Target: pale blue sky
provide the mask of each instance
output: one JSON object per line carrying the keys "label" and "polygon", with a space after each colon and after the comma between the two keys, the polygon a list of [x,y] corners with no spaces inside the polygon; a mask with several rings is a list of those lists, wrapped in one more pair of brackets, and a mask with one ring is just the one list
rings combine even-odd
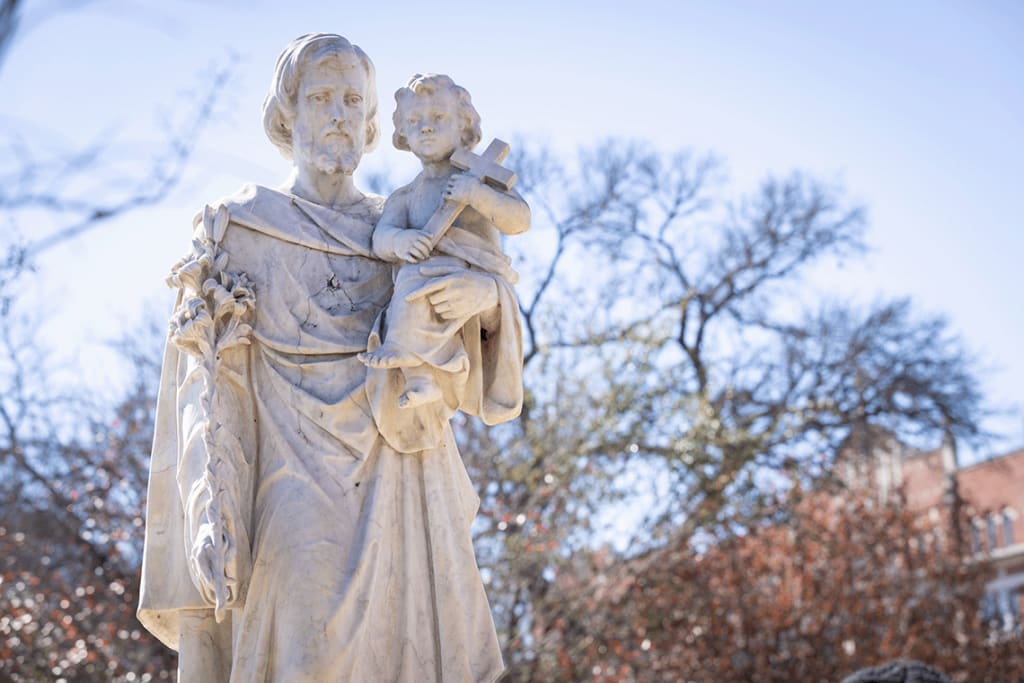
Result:
{"label": "pale blue sky", "polygon": [[[288,168],[263,135],[258,112],[279,50],[300,32],[339,32],[366,49],[376,64],[385,132],[390,132],[391,93],[416,71],[447,72],[469,89],[484,120],[485,136],[540,138],[562,153],[613,135],[649,141],[665,151],[688,146],[724,157],[737,190],[750,187],[766,173],[801,169],[842,185],[869,209],[871,252],[863,262],[815,275],[815,284],[867,300],[880,295],[911,295],[923,311],[944,313],[992,369],[987,388],[995,404],[1015,410],[1015,416],[997,425],[1010,433],[1006,446],[1024,444],[1024,305],[1020,302],[1024,230],[1020,208],[1024,138],[1024,2],[858,2],[590,2],[442,3],[205,2],[149,3],[106,0],[35,23],[41,5],[28,2],[28,30],[14,43],[0,71],[0,130],[20,130],[32,144],[51,137],[56,148],[108,137],[116,150],[143,157],[159,138],[159,111],[188,96],[203,68],[237,52],[237,73],[219,117],[203,135],[183,183],[160,208],[139,212],[46,255],[40,266],[44,292],[62,297],[65,316],[47,328],[48,336],[71,353],[79,340],[109,337],[108,324],[133,320],[144,303],[163,296],[162,277],[185,248],[191,215],[205,202],[232,191],[243,182],[278,183]],[[391,150],[386,137],[379,150],[363,162],[366,169],[396,167],[401,178],[416,169],[409,156]],[[106,371],[101,364],[90,370],[98,380]]]}

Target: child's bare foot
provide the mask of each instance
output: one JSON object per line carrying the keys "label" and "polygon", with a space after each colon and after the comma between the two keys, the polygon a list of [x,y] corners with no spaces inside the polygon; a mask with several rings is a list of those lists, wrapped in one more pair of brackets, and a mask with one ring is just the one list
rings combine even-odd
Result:
{"label": "child's bare foot", "polygon": [[391,368],[410,367],[419,364],[421,361],[413,355],[402,351],[399,347],[385,343],[375,351],[361,353],[356,357],[368,367],[377,368]]}
{"label": "child's bare foot", "polygon": [[398,399],[398,408],[412,408],[442,399],[442,391],[431,376],[419,376],[411,378],[407,376],[405,390]]}

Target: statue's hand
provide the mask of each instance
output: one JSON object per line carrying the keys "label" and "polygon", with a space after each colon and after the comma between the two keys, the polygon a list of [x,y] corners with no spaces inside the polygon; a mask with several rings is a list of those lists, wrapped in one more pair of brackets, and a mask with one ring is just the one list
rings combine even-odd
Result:
{"label": "statue's hand", "polygon": [[431,241],[428,235],[421,231],[412,229],[405,229],[394,234],[393,241],[393,247],[396,257],[411,263],[419,262],[429,256],[431,249]]}
{"label": "statue's hand", "polygon": [[191,565],[191,573],[198,589],[204,600],[213,605],[217,603],[217,586],[218,580],[222,585],[224,581],[223,568],[219,566],[220,562],[217,558],[216,535],[213,524],[208,522],[200,525],[195,541],[188,555],[188,560]]}
{"label": "statue's hand", "polygon": [[429,278],[437,278],[424,287],[406,297],[407,303],[425,296],[436,314],[443,319],[448,320],[466,318],[492,310],[498,306],[498,294],[497,285],[494,279],[485,275],[459,267],[449,266],[428,266],[419,267],[420,275]]}
{"label": "statue's hand", "polygon": [[475,177],[463,173],[453,175],[449,180],[444,195],[444,199],[460,203],[464,203],[472,205],[476,203],[478,193],[483,184]]}

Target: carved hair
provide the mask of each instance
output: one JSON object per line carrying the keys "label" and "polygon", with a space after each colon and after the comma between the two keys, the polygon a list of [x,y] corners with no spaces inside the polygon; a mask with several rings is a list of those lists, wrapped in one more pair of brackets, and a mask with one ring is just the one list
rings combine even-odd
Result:
{"label": "carved hair", "polygon": [[397,105],[393,117],[395,128],[393,136],[393,146],[400,150],[409,151],[408,141],[402,131],[401,113],[404,101],[414,96],[420,96],[446,89],[456,98],[459,116],[462,120],[461,144],[466,149],[472,149],[478,144],[482,136],[480,116],[473,105],[468,91],[457,85],[448,75],[430,74],[415,74],[405,86],[396,91],[395,98]]}
{"label": "carved hair", "polygon": [[263,123],[266,132],[271,141],[288,160],[292,159],[292,131],[302,70],[307,64],[332,54],[345,53],[352,54],[363,67],[367,80],[367,89],[365,94],[366,128],[366,139],[364,152],[371,152],[379,142],[380,132],[377,116],[378,101],[375,78],[375,69],[369,57],[356,45],[352,44],[345,38],[335,34],[316,33],[303,35],[291,42],[278,58],[271,87],[263,105]]}

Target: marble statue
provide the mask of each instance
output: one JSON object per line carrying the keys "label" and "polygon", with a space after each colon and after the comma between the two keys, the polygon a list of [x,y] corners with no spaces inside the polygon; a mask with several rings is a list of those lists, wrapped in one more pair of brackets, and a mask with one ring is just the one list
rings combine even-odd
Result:
{"label": "marble statue", "polygon": [[424,173],[387,201],[356,189],[351,175],[379,138],[374,66],[363,50],[337,35],[312,33],[294,40],[279,57],[263,113],[266,133],[294,168],[278,189],[251,185],[206,208],[195,220],[191,249],[167,280],[177,293],[162,374],[151,468],[139,616],[146,628],[179,653],[179,680],[249,682],[491,682],[504,668],[492,618],[471,545],[470,527],[479,503],[456,447],[449,420],[457,409],[493,424],[515,418],[522,405],[522,340],[513,273],[495,232],[520,233],[529,226],[529,210],[511,187],[515,176],[500,167],[500,149],[478,157],[469,151],[481,135],[468,95],[445,77],[427,76],[399,91],[395,140],[423,160]]}
{"label": "marble statue", "polygon": [[[393,297],[386,311],[386,339],[378,349],[359,356],[371,368],[401,368],[405,384],[397,406],[407,408],[444,399],[438,376],[464,376],[469,362],[458,336],[468,318],[436,315],[428,297],[444,283],[429,277],[429,273],[472,265],[514,283],[518,279],[501,250],[499,233],[518,234],[529,228],[529,209],[521,197],[510,188],[515,175],[470,151],[481,140],[480,119],[467,92],[446,75],[416,75],[396,93],[394,145],[411,152],[422,162],[423,170],[411,183],[395,191],[385,203],[372,237],[373,250],[381,259],[405,261],[396,273]],[[481,168],[480,177],[461,172],[451,159],[457,151],[470,160],[461,169]],[[490,187],[480,179],[506,180],[498,189]],[[497,141],[504,155],[508,146]],[[496,167],[489,174],[485,169],[489,164]]]}

